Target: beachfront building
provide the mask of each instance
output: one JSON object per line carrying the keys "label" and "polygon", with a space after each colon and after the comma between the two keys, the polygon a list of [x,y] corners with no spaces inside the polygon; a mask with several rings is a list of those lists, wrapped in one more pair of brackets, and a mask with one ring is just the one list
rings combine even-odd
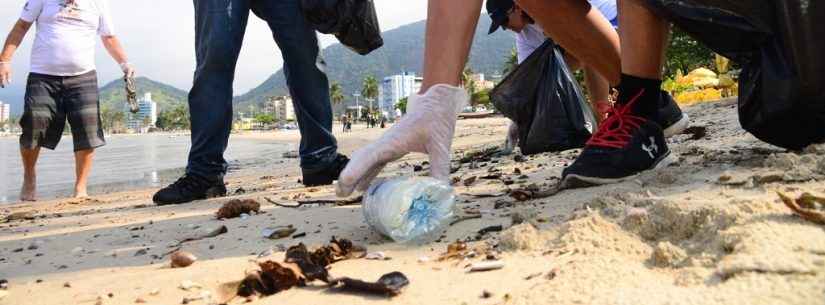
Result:
{"label": "beachfront building", "polygon": [[156,127],[158,111],[157,103],[153,101],[151,93],[147,92],[144,96],[138,99],[139,111],[136,113],[132,113],[126,108],[126,128],[137,133],[146,133],[151,128]]}
{"label": "beachfront building", "polygon": [[10,115],[11,111],[11,105],[9,104],[4,103],[0,100],[0,126],[1,126],[6,122],[11,119]]}
{"label": "beachfront building", "polygon": [[264,112],[273,116],[275,122],[282,123],[290,122],[296,120],[294,107],[292,99],[290,96],[273,96],[267,98],[263,108]]}
{"label": "beachfront building", "polygon": [[420,90],[423,79],[422,77],[417,77],[415,73],[407,72],[403,72],[399,74],[385,77],[382,82],[379,88],[378,106],[378,110],[383,114],[389,118],[395,118],[396,114],[396,105],[400,100],[418,92]]}

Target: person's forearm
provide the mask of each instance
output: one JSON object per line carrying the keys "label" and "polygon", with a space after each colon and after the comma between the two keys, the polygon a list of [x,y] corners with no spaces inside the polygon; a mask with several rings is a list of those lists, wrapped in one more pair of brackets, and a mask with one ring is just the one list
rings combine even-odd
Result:
{"label": "person's forearm", "polygon": [[101,38],[104,46],[110,55],[118,64],[122,64],[128,62],[128,58],[125,51],[120,43],[119,39],[115,36],[107,36]]}
{"label": "person's forearm", "polygon": [[18,20],[6,38],[2,53],[0,53],[0,62],[10,62],[15,52],[19,46],[29,29],[32,24],[21,20]]}
{"label": "person's forearm", "polygon": [[481,0],[448,1],[438,0],[429,0],[428,5],[428,16],[426,28],[425,53],[421,93],[425,92],[432,86],[436,84],[445,84],[457,86],[468,57],[482,3]]}

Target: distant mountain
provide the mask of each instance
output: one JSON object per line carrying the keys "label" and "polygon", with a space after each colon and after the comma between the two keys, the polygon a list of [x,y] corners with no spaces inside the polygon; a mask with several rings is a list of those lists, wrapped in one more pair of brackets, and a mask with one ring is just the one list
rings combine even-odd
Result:
{"label": "distant mountain", "polygon": [[[152,99],[158,104],[159,110],[169,109],[173,107],[187,102],[187,92],[169,85],[149,79],[145,77],[136,77],[135,81],[138,97],[141,97],[148,92],[152,93]],[[123,79],[117,79],[107,84],[100,89],[100,100],[101,108],[111,107],[113,109],[122,109],[126,104],[126,95]]]}
{"label": "distant mountain", "polygon": [[[420,75],[423,64],[425,21],[421,21],[383,32],[384,46],[366,56],[359,55],[340,44],[334,44],[324,49],[322,53],[327,64],[326,72],[330,81],[341,83],[347,97],[345,104],[353,104],[351,93],[360,91],[363,78],[368,75],[373,75],[380,80],[387,76],[399,73],[406,70]],[[513,34],[501,30],[492,35],[487,35],[491,20],[486,16],[480,17],[469,59],[469,67],[475,71],[489,75],[499,74],[509,52],[514,46]],[[281,69],[263,83],[245,94],[236,97],[237,109],[243,109],[251,104],[261,105],[267,96],[280,95],[288,95],[284,74]]]}

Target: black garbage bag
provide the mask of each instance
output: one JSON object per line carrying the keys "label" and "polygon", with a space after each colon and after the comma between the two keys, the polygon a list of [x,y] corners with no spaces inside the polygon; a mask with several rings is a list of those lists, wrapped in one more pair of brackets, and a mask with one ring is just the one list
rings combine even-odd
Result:
{"label": "black garbage bag", "polygon": [[308,23],[319,32],[326,34],[333,34],[344,45],[359,54],[366,55],[384,45],[374,5],[373,0],[301,0],[303,13]]}
{"label": "black garbage bag", "polygon": [[772,1],[764,0],[648,0],[649,7],[716,52],[737,62],[743,67],[739,81],[739,120],[744,129],[765,142],[789,149],[799,149],[813,143],[825,140],[825,38],[825,27],[822,23],[825,18],[825,1],[793,0]]}
{"label": "black garbage bag", "polygon": [[553,41],[548,39],[543,45],[536,49],[533,53],[490,92],[490,98],[496,109],[518,125],[519,145],[523,154],[528,155],[551,151],[559,151],[583,147],[595,128],[595,119],[577,82],[570,72],[560,49]]}

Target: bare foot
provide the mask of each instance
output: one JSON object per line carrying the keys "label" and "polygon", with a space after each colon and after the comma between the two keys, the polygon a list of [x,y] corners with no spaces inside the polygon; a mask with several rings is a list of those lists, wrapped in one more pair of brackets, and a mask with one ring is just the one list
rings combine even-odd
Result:
{"label": "bare foot", "polygon": [[76,199],[88,199],[89,197],[87,193],[85,188],[81,189],[75,189],[75,192],[73,198]]}
{"label": "bare foot", "polygon": [[33,177],[26,177],[22,186],[20,194],[20,201],[36,201],[36,179]]}

